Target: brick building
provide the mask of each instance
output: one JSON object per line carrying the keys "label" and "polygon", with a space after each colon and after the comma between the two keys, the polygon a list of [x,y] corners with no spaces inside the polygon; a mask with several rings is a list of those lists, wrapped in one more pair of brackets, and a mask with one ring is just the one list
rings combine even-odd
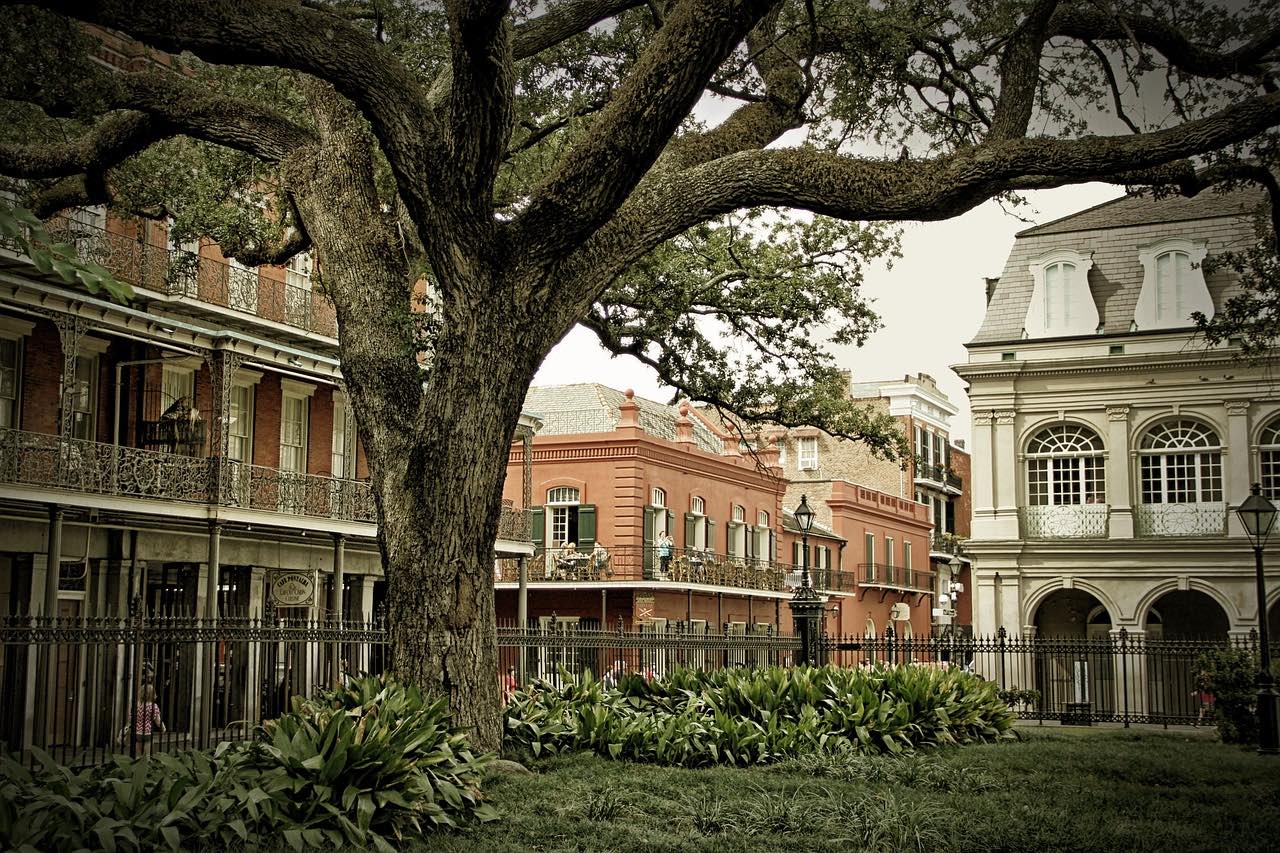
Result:
{"label": "brick building", "polygon": [[[531,444],[531,535],[539,550],[527,565],[527,618],[545,628],[623,623],[657,629],[679,623],[695,631],[728,624],[733,631],[758,626],[790,631],[788,602],[800,580],[800,537],[791,514],[800,497],[790,500],[775,449],[744,453],[740,438],[687,404],[668,406],[595,384],[531,388],[524,407],[542,423]],[[883,577],[858,577],[847,561],[847,538],[832,526],[837,518],[861,538],[866,530],[924,554],[929,530],[924,506],[871,489],[843,483],[809,497],[820,516],[811,537],[813,583],[827,598],[828,631],[861,634],[870,623],[882,631],[892,605],[907,596],[917,603],[931,595],[927,563],[921,563],[919,590],[899,590]],[[498,566],[498,616],[515,620],[520,614],[519,563],[509,559]],[[506,494],[514,500],[525,465],[524,449],[513,448]],[[673,542],[665,570],[659,540],[665,532]],[[927,616],[914,630],[928,629]]]}
{"label": "brick building", "polygon": [[[74,211],[50,224],[50,231],[134,286],[137,299],[125,307],[39,273],[13,244],[0,246],[0,613],[84,618],[119,617],[131,610],[153,617],[371,618],[383,593],[372,494],[338,363],[333,308],[311,285],[311,266],[305,255],[284,267],[246,268],[225,260],[210,240],[171,246],[164,223],[122,219],[100,208]],[[201,665],[188,656],[179,664],[157,658],[153,664],[177,669],[165,702],[185,715],[213,700],[213,724],[255,719],[260,686],[287,679],[301,692],[333,670],[333,659],[278,660],[276,673],[254,671],[256,659],[221,663],[213,697],[202,696]],[[66,731],[92,693],[68,682],[52,700],[58,711],[36,724],[32,707],[0,709],[0,741],[33,742],[15,736],[14,727],[46,725],[48,734]],[[529,553],[525,514],[513,505],[504,515],[500,550]],[[12,648],[0,662],[0,679],[22,679],[27,659]],[[525,417],[521,431],[527,436],[537,423]],[[192,722],[179,717],[175,731]]]}

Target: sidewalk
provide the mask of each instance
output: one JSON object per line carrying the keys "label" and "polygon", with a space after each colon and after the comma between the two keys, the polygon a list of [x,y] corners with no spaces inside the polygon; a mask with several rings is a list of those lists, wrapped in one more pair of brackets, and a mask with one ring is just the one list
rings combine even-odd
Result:
{"label": "sidewalk", "polygon": [[1127,731],[1148,734],[1164,733],[1198,740],[1213,741],[1218,740],[1217,728],[1209,724],[1196,727],[1188,725],[1169,725],[1141,723],[1132,723],[1126,728],[1122,722],[1096,722],[1089,726],[1071,725],[1063,725],[1055,720],[1046,720],[1042,723],[1033,719],[1020,719],[1015,721],[1014,728],[1025,735],[1031,735],[1038,731],[1048,733],[1087,736],[1093,734],[1114,734]]}

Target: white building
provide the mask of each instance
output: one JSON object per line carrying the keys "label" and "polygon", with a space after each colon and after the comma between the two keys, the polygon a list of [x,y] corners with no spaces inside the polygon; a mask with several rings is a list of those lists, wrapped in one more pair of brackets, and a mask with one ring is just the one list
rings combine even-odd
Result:
{"label": "white building", "polygon": [[[1230,272],[1205,272],[1200,263],[1253,240],[1254,194],[1205,194],[1193,199],[1122,198],[1019,234],[1000,278],[988,281],[986,316],[958,373],[969,382],[973,417],[973,536],[967,546],[975,561],[974,620],[977,633],[1073,637],[1100,637],[1124,628],[1132,638],[1247,636],[1258,624],[1253,553],[1232,511],[1259,480],[1273,498],[1280,498],[1280,397],[1275,360],[1250,365],[1232,344],[1211,348],[1193,334],[1192,311],[1219,311],[1238,285]],[[1280,589],[1272,582],[1268,595],[1270,627],[1280,634]],[[1268,563],[1280,571],[1280,537],[1273,537]]]}

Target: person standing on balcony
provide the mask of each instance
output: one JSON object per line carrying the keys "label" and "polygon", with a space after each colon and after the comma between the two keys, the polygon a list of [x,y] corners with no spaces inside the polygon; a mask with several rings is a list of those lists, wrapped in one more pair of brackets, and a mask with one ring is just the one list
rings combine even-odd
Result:
{"label": "person standing on balcony", "polygon": [[657,540],[657,551],[659,559],[660,571],[664,579],[668,576],[674,542],[668,533],[664,531],[659,536]]}
{"label": "person standing on balcony", "polygon": [[611,576],[612,572],[609,563],[609,554],[607,550],[600,541],[596,541],[591,554],[590,565],[592,577],[597,579],[604,576]]}

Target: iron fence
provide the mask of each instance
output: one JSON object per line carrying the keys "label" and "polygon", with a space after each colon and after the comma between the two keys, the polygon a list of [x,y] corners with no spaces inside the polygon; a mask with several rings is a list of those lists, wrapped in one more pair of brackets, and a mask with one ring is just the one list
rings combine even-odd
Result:
{"label": "iron fence", "polygon": [[[147,613],[124,618],[48,618],[17,616],[0,618],[0,747],[33,757],[29,747],[41,747],[62,763],[79,766],[100,762],[112,754],[176,750],[247,738],[260,722],[285,712],[294,696],[311,694],[345,674],[386,671],[391,663],[388,631],[380,618],[312,619],[227,617],[211,620]],[[1212,649],[1237,648],[1256,654],[1256,640],[1160,640],[1129,637],[1125,632],[1094,638],[973,637],[956,630],[923,637],[898,637],[891,630],[879,636],[823,636],[817,645],[820,661],[840,666],[903,665],[964,667],[1010,691],[1019,717],[1082,724],[1097,722],[1175,724],[1207,723],[1205,702],[1196,682],[1199,656]],[[550,616],[523,627],[509,623],[497,626],[498,682],[504,693],[539,678],[554,683],[589,672],[609,682],[626,672],[658,677],[680,666],[704,670],[794,664],[800,638],[776,634],[772,626],[675,622],[585,627]]]}

